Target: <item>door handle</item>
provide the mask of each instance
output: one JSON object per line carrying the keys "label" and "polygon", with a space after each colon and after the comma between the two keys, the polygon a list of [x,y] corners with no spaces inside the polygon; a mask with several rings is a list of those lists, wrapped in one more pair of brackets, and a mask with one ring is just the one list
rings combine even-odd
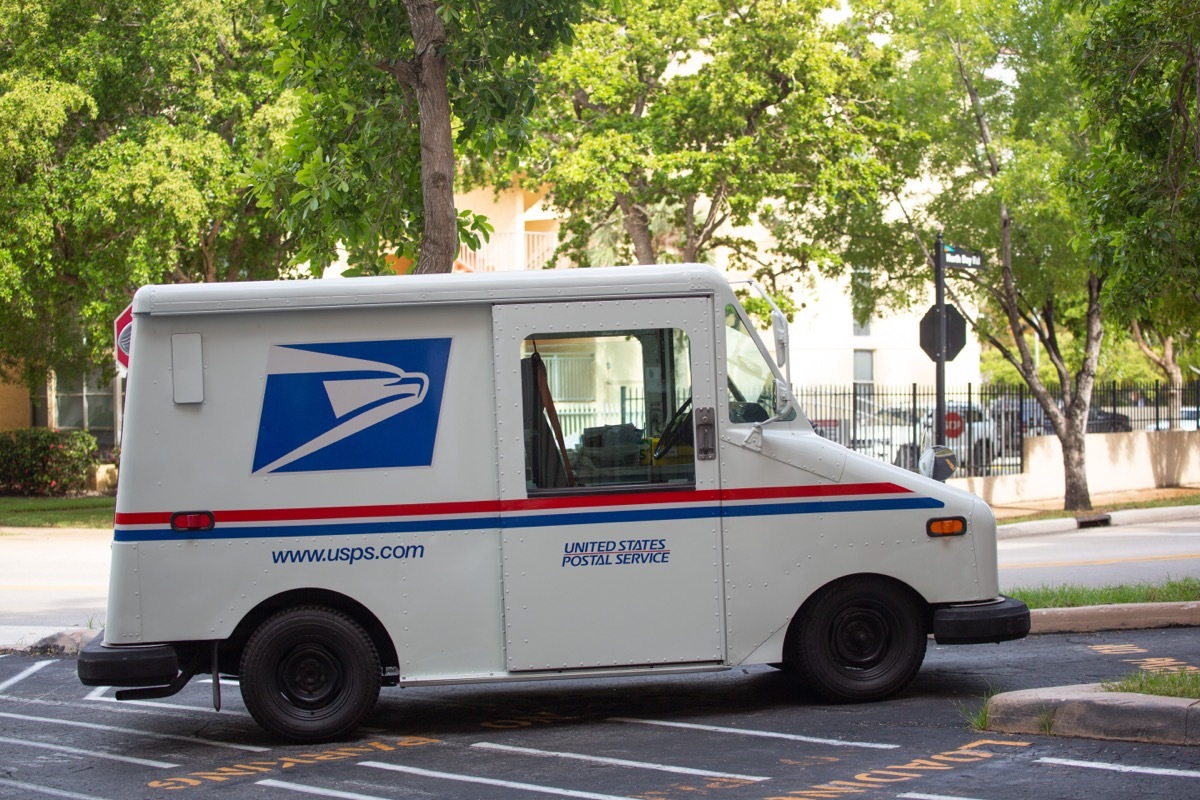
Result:
{"label": "door handle", "polygon": [[714,408],[695,408],[696,440],[696,454],[697,460],[715,460],[715,422],[716,416]]}

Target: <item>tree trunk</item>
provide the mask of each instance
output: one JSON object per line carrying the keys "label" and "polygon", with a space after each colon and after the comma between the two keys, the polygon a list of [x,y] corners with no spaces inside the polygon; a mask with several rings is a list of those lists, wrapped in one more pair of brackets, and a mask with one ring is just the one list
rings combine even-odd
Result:
{"label": "tree trunk", "polygon": [[1090,494],[1086,474],[1086,437],[1083,432],[1086,428],[1086,420],[1082,427],[1077,427],[1074,420],[1069,420],[1065,430],[1059,437],[1061,443],[1065,481],[1064,492],[1064,510],[1091,510]]}
{"label": "tree trunk", "polygon": [[417,102],[421,161],[421,180],[423,196],[424,230],[418,261],[413,271],[417,273],[442,273],[451,271],[457,252],[457,214],[454,203],[454,186],[455,164],[447,83],[447,61],[439,51],[447,45],[446,33],[435,4],[429,0],[403,0],[412,26],[415,48],[410,84]]}
{"label": "tree trunk", "polygon": [[653,264],[657,261],[650,229],[650,220],[642,208],[632,201],[628,195],[622,194],[617,196],[617,203],[622,213],[622,223],[633,244],[636,259],[638,264]]}

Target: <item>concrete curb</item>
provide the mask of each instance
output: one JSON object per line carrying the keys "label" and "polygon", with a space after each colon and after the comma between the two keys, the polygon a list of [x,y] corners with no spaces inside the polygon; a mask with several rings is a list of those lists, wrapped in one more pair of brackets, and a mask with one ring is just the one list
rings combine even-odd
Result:
{"label": "concrete curb", "polygon": [[1084,528],[1111,527],[1200,518],[1200,505],[1121,510],[1110,512],[1105,515],[1086,515],[1079,517],[1067,517],[997,525],[997,539],[1007,539],[1067,532]]}
{"label": "concrete curb", "polygon": [[1062,736],[1179,745],[1200,745],[1200,700],[1103,691],[1098,684],[1081,685],[1016,691],[996,695],[988,700],[988,729],[995,732]]}
{"label": "concrete curb", "polygon": [[1054,609],[1036,609],[1031,611],[1031,634],[1082,633],[1118,630],[1135,630],[1180,627],[1200,627],[1200,601],[1182,602],[1118,604]]}

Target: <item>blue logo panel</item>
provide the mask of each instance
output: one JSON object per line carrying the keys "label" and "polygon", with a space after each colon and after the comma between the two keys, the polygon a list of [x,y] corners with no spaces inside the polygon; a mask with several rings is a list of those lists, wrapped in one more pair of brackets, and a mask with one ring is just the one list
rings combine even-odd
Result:
{"label": "blue logo panel", "polygon": [[271,345],[267,365],[267,377],[252,470],[256,474],[431,466],[448,363],[451,338]]}

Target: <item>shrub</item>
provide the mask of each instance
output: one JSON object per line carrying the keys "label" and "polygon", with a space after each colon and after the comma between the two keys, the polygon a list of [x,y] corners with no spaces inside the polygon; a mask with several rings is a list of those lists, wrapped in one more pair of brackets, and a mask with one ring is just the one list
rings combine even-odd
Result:
{"label": "shrub", "polygon": [[97,444],[94,436],[85,431],[61,431],[45,428],[29,428],[0,432],[0,493],[29,496],[59,496],[84,490],[89,477],[97,465]]}

